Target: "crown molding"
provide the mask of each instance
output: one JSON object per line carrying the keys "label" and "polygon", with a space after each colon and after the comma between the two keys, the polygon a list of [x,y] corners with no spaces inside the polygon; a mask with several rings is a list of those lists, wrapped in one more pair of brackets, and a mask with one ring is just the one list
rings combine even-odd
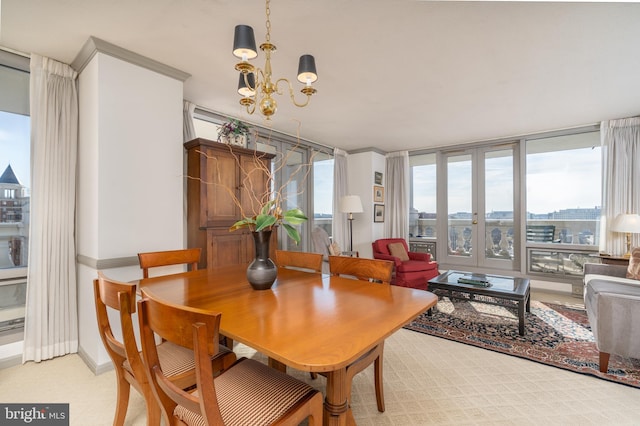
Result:
{"label": "crown molding", "polygon": [[156,61],[92,36],[90,36],[83,46],[70,66],[79,73],[80,73],[97,53],[103,53],[122,60],[183,82],[192,75]]}

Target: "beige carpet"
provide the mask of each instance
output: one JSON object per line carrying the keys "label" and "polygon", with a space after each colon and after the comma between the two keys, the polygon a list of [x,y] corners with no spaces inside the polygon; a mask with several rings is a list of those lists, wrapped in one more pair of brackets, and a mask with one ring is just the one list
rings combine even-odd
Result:
{"label": "beige carpet", "polygon": [[[403,329],[397,332],[386,341],[384,362],[386,413],[377,413],[373,383],[373,368],[368,369],[355,378],[353,390],[353,412],[358,425],[513,425],[640,425],[640,390],[594,378]],[[0,402],[70,402],[71,425],[86,426],[112,424],[115,396],[115,379],[112,371],[95,377],[75,354],[37,364],[33,363],[0,370]],[[132,389],[126,425],[145,425],[143,399]],[[325,378],[311,380],[306,372],[289,372],[323,390]],[[264,358],[239,344],[235,351],[241,356]]]}

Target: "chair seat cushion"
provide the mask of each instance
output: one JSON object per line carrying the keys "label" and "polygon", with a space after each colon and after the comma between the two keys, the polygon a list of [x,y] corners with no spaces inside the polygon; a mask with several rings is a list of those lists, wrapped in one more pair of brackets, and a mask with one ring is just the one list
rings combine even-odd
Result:
{"label": "chair seat cushion", "polygon": [[[168,377],[172,377],[186,373],[195,369],[195,363],[193,351],[175,344],[165,341],[157,345],[158,357],[164,374]],[[132,369],[128,360],[125,360],[122,367],[133,375]],[[219,355],[231,352],[226,346],[219,345]],[[139,356],[143,357],[141,351]]]}
{"label": "chair seat cushion", "polygon": [[437,267],[437,263],[433,262],[427,262],[421,261],[409,260],[396,267],[397,271],[402,273],[407,272],[412,272],[427,271],[435,269]]}
{"label": "chair seat cushion", "polygon": [[[288,375],[275,370],[259,362],[250,359],[246,359],[239,362],[219,376],[214,379],[217,397],[221,415],[225,425],[268,425],[273,423],[284,415],[302,398],[310,392],[315,391],[312,387]],[[173,414],[187,425],[205,426],[204,419],[199,415],[181,406],[177,406]],[[192,394],[197,395],[197,389]]]}

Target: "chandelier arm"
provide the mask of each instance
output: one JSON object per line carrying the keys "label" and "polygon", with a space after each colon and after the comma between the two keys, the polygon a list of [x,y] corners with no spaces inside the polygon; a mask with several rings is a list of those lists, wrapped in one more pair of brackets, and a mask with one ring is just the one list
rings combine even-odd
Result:
{"label": "chandelier arm", "polygon": [[288,87],[291,100],[294,105],[298,107],[304,107],[308,105],[310,100],[311,96],[310,94],[307,94],[306,101],[303,103],[299,103],[296,101],[293,87],[290,81],[286,78],[281,78],[276,81],[275,86],[276,90],[278,90],[278,94],[283,94],[278,89],[278,84],[282,81],[286,82]]}
{"label": "chandelier arm", "polygon": [[[246,112],[250,115],[254,114],[259,97],[259,94],[263,93],[261,87],[264,83],[264,73],[262,69],[256,66],[253,71],[255,77],[254,80],[254,95],[243,98],[251,100],[247,102],[240,101],[241,105],[245,106]],[[248,73],[243,73],[244,82],[247,87],[251,87],[248,80]]]}

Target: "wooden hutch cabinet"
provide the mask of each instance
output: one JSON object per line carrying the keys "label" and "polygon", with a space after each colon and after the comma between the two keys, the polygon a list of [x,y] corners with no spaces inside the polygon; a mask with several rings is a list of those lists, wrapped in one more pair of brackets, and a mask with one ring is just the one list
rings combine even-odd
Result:
{"label": "wooden hutch cabinet", "polygon": [[[254,258],[255,252],[253,238],[249,229],[244,229],[230,232],[229,227],[242,218],[243,212],[246,216],[257,214],[261,205],[268,201],[270,192],[267,170],[270,170],[273,155],[224,144],[201,138],[197,138],[184,144],[187,154],[187,233],[188,247],[201,247],[202,253],[199,268],[216,267],[249,263]],[[277,238],[275,230],[272,234],[271,255],[274,258],[277,245]]]}

